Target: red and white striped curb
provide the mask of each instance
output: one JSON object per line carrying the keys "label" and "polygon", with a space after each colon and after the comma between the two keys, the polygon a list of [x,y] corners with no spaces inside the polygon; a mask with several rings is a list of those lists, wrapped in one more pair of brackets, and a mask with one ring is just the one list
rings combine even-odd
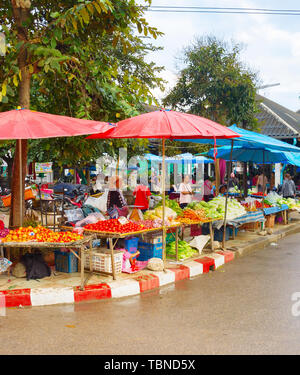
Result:
{"label": "red and white striped curb", "polygon": [[217,251],[206,256],[202,256],[196,259],[184,262],[184,264],[174,265],[174,268],[169,268],[165,271],[157,272],[150,272],[133,278],[134,279],[118,280],[106,283],[85,286],[84,290],[80,290],[79,286],[73,287],[55,288],[20,289],[0,291],[0,308],[7,307],[30,306],[38,306],[69,303],[75,303],[84,301],[111,298],[117,298],[135,295],[150,290],[185,279],[189,279],[216,269],[234,259],[234,252],[226,250],[227,251]]}

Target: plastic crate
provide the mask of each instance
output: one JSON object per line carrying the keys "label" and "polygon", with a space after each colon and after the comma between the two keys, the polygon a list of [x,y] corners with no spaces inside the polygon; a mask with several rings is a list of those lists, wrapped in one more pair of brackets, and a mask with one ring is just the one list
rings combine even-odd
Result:
{"label": "plastic crate", "polygon": [[[223,241],[223,237],[224,229],[223,227],[219,229],[220,230],[216,229],[214,231],[214,241],[218,241],[221,242]],[[225,240],[226,241],[230,240],[229,239],[230,228],[228,227],[226,227]]]}
{"label": "plastic crate", "polygon": [[162,243],[156,244],[147,243],[143,242],[139,242],[138,249],[140,252],[140,254],[138,258],[139,261],[146,261],[154,257],[162,259]]}
{"label": "plastic crate", "polygon": [[78,272],[78,259],[73,253],[69,251],[65,251],[55,250],[55,268],[57,272],[71,273]]}
{"label": "plastic crate", "polygon": [[131,237],[133,238],[129,238],[125,239],[124,244],[125,249],[129,251],[131,253],[135,253],[138,249],[138,237]]}
{"label": "plastic crate", "polygon": [[[92,267],[93,271],[104,272],[112,273],[111,255],[110,250],[103,250],[100,252],[94,252],[92,256]],[[115,273],[117,274],[122,272],[123,259],[123,255],[124,251],[122,251],[114,250],[114,255]],[[84,266],[86,269],[90,269],[90,258],[88,254],[85,257],[85,261]]]}

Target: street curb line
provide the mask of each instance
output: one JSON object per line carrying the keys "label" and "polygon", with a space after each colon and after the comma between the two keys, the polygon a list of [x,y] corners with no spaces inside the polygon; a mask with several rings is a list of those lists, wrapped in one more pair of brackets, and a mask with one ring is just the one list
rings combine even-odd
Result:
{"label": "street curb line", "polygon": [[22,289],[0,291],[0,296],[5,305],[0,307],[37,306],[41,306],[57,304],[75,303],[92,300],[119,298],[136,295],[169,284],[182,280],[189,279],[219,268],[224,264],[234,259],[235,253],[231,251],[228,250],[224,251],[218,251],[211,254],[203,255],[196,259],[188,260],[182,264],[178,264],[163,271],[155,272],[138,276],[132,279],[122,280],[116,280],[106,283],[87,285],[81,291],[79,286],[74,287],[54,288]]}

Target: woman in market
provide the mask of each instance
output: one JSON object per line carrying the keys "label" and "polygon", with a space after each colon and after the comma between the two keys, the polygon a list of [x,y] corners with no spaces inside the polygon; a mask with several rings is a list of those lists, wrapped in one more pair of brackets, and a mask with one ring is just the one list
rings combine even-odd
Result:
{"label": "woman in market", "polygon": [[286,173],[285,176],[281,189],[281,192],[283,196],[283,198],[295,198],[296,194],[296,188],[295,184],[290,175],[291,174]]}
{"label": "woman in market", "polygon": [[265,192],[263,193],[265,193],[267,189],[267,185],[268,181],[267,177],[261,172],[257,180],[257,184],[256,184],[258,191],[259,192],[263,192],[263,185],[265,188]]}
{"label": "woman in market", "polygon": [[179,202],[182,209],[186,207],[192,200],[192,195],[194,194],[190,183],[190,178],[187,174],[182,180],[182,182],[179,187],[180,197]]}
{"label": "woman in market", "polygon": [[205,178],[204,185],[204,201],[207,202],[211,199],[213,198],[212,190],[213,186],[211,180],[210,180],[207,175]]}
{"label": "woman in market", "polygon": [[109,191],[107,197],[107,211],[111,219],[112,218],[117,218],[121,216],[127,216],[129,212],[128,206],[126,201],[123,195],[121,190],[122,188],[122,179],[117,176],[110,178],[110,184]]}

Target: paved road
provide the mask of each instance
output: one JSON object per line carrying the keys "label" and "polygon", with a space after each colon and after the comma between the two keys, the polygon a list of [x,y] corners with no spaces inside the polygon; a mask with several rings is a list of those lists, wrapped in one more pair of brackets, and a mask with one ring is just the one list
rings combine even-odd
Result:
{"label": "paved road", "polygon": [[0,317],[0,354],[238,354],[300,354],[300,317],[294,317],[291,312],[292,304],[291,295],[295,292],[300,292],[300,233],[283,239],[279,244],[237,259],[218,270],[191,280],[182,281],[170,286],[138,296],[117,300],[106,300],[79,304],[17,309],[6,309],[6,317]]}

